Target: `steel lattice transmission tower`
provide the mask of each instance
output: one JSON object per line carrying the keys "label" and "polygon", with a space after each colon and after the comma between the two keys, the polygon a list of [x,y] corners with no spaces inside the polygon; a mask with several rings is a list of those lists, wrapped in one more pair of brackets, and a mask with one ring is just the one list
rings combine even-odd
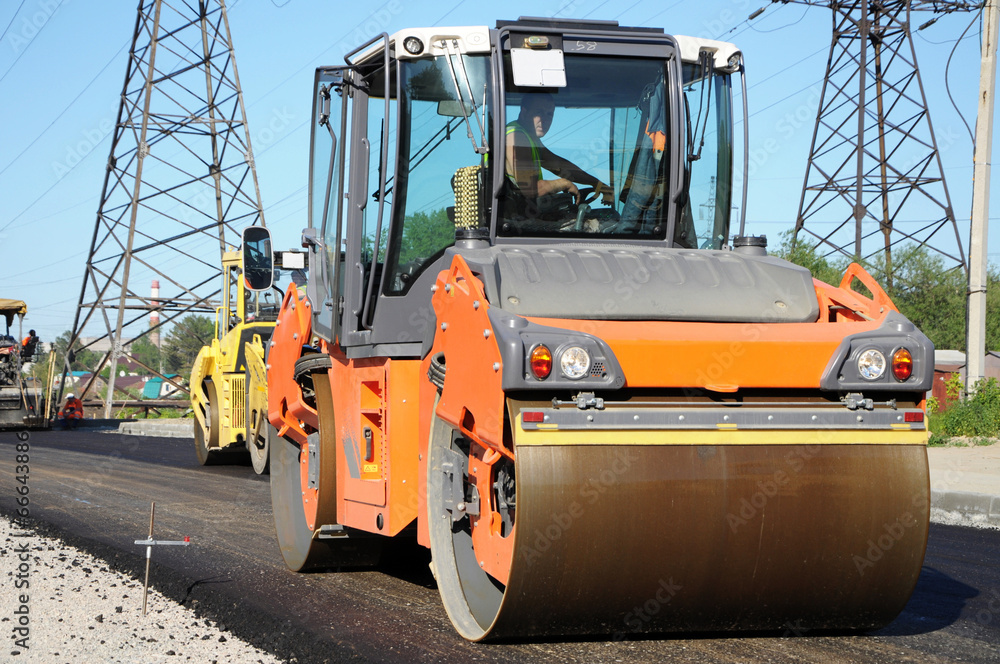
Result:
{"label": "steel lattice transmission tower", "polygon": [[979,10],[980,4],[959,1],[875,0],[792,0],[804,4],[830,8],[833,16],[833,35],[794,234],[795,242],[802,242],[804,233],[823,255],[838,254],[867,263],[883,261],[887,284],[891,289],[895,270],[892,251],[903,243],[914,242],[941,254],[947,267],[968,267],[943,172],[914,50],[910,21],[911,11],[924,10],[940,13]]}
{"label": "steel lattice transmission tower", "polygon": [[[222,252],[238,243],[242,227],[264,223],[249,134],[224,0],[140,0],[135,28],[98,213],[70,341],[70,349],[89,326],[104,332],[87,345],[110,339],[111,345],[94,374],[111,367],[104,414],[110,417],[119,357],[132,357],[128,346],[151,331],[144,320],[153,311],[160,313],[160,327],[190,313],[213,313],[220,293]],[[149,293],[152,280],[159,280],[161,290],[155,302]],[[145,367],[159,375],[158,367]]]}

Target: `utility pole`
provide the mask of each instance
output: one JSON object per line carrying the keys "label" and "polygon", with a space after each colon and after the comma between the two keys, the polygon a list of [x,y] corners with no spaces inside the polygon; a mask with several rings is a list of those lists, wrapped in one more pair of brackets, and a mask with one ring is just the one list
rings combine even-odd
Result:
{"label": "utility pole", "polygon": [[996,57],[998,33],[998,20],[1000,16],[1000,0],[987,0],[983,15],[982,52],[977,120],[974,153],[974,177],[973,200],[970,236],[970,263],[968,297],[966,384],[966,393],[972,393],[977,382],[985,375],[985,336],[988,259],[988,228],[992,141],[994,110],[994,92],[996,72]]}

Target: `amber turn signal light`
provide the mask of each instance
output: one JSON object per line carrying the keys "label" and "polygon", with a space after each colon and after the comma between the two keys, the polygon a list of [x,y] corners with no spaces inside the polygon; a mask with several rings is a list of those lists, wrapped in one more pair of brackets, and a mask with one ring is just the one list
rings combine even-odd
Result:
{"label": "amber turn signal light", "polygon": [[911,376],[913,367],[913,360],[910,351],[904,348],[901,348],[893,354],[891,364],[891,369],[894,377],[901,382],[905,381]]}
{"label": "amber turn signal light", "polygon": [[539,380],[543,380],[550,375],[552,368],[552,354],[550,350],[547,346],[541,344],[532,349],[529,356],[529,365],[534,376]]}

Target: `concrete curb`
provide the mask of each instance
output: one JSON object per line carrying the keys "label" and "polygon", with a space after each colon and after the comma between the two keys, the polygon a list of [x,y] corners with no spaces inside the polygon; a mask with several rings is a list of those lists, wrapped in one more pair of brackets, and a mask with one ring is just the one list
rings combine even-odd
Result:
{"label": "concrete curb", "polygon": [[[78,421],[74,428],[78,429],[82,428],[93,429],[116,429],[122,424],[122,420],[112,419],[92,418],[85,418]],[[57,419],[50,422],[50,428],[55,431],[63,430]],[[68,428],[65,430],[73,430]]]}
{"label": "concrete curb", "polygon": [[986,494],[958,491],[939,491],[931,490],[931,521],[937,523],[993,529],[1000,529],[1000,496],[994,496]]}
{"label": "concrete curb", "polygon": [[166,437],[194,438],[194,419],[166,419],[164,420],[139,420],[119,424],[118,433],[125,435]]}

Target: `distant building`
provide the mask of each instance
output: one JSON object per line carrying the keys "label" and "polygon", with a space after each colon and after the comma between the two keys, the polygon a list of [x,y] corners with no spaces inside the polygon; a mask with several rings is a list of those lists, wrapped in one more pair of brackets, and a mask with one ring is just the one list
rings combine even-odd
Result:
{"label": "distant building", "polygon": [[[144,386],[142,396],[143,399],[159,399],[184,395],[177,387],[157,376],[148,378]],[[167,374],[168,378],[177,382],[182,382],[179,374]]]}
{"label": "distant building", "polygon": [[[80,345],[96,353],[105,353],[111,349],[111,339],[107,337],[95,342],[96,337],[80,337],[78,341]],[[92,343],[94,345],[87,345]]]}
{"label": "distant building", "polygon": [[[91,379],[92,373],[88,371],[72,371],[67,374],[66,379],[66,385],[63,391],[64,395],[70,392],[75,392],[78,397],[82,399],[101,398],[99,395],[104,393],[106,389],[106,382],[98,376],[85,396],[79,392]],[[63,377],[58,372],[53,379],[52,391],[58,391]]]}
{"label": "distant building", "polygon": [[[947,395],[946,384],[956,374],[964,387],[966,376],[966,355],[963,351],[951,350],[935,350],[934,382],[931,395],[936,398],[941,407],[954,400]],[[987,352],[984,373],[984,378],[994,378],[1000,381],[1000,352]]]}

